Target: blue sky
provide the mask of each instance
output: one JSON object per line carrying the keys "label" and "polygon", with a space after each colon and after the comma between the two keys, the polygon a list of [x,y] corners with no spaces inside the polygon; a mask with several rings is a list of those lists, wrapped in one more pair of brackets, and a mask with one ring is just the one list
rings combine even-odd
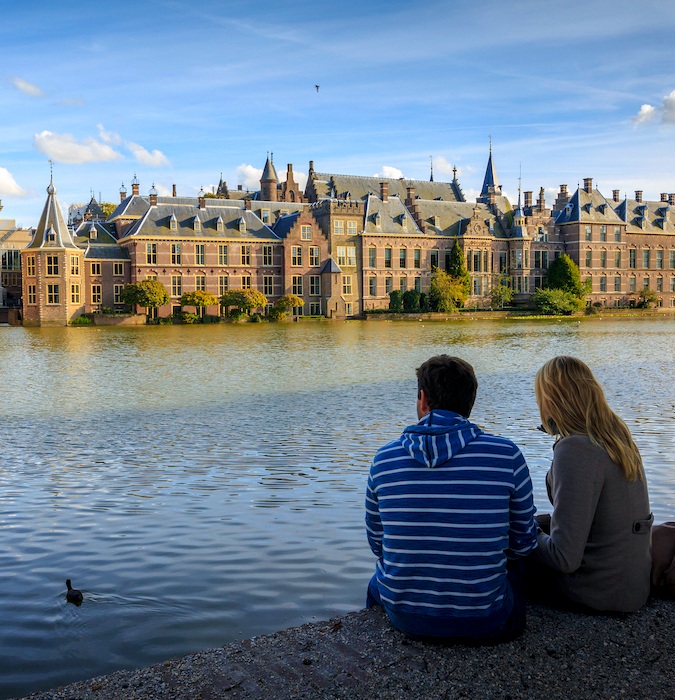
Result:
{"label": "blue sky", "polygon": [[3,13],[0,29],[0,194],[4,208],[0,217],[35,226],[44,202],[51,158],[61,206],[101,196],[104,201],[119,201],[119,189],[137,174],[143,194],[154,184],[161,193],[169,193],[174,182],[180,195],[193,195],[218,183],[221,171],[229,186],[253,186],[271,150],[280,176],[292,162],[296,172],[306,175],[310,158],[318,171],[427,179],[432,155],[436,180],[450,179],[454,163],[467,198],[473,199],[482,184],[491,136],[499,179],[509,197],[516,198],[520,171],[524,191],[546,187],[549,204],[560,183],[574,190],[584,177],[592,177],[605,196],[642,189],[646,198],[657,199],[660,192],[675,192],[675,7],[673,0],[573,0],[569,2],[468,0],[318,3],[295,0],[216,1],[149,0],[136,4],[24,0]]}

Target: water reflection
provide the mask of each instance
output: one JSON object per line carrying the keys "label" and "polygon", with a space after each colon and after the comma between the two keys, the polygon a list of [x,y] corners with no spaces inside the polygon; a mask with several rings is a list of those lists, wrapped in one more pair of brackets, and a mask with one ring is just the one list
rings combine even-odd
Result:
{"label": "water reflection", "polygon": [[[480,383],[474,419],[486,429],[506,435],[521,445],[531,467],[538,506],[547,506],[543,478],[551,460],[551,439],[535,429],[539,422],[532,389],[533,373],[547,358],[560,353],[577,354],[592,366],[614,406],[633,430],[646,462],[657,521],[675,515],[674,460],[673,319],[606,321],[596,322],[332,323],[111,329],[1,329],[0,357],[6,401],[4,459],[0,471],[2,543],[0,547],[0,595],[14,598],[0,633],[0,698],[127,666],[141,665],[241,638],[360,608],[373,563],[362,528],[365,478],[372,453],[414,419],[414,368],[434,353],[449,352],[466,358],[475,365]],[[70,576],[86,596],[81,609],[65,605],[63,580]]]}

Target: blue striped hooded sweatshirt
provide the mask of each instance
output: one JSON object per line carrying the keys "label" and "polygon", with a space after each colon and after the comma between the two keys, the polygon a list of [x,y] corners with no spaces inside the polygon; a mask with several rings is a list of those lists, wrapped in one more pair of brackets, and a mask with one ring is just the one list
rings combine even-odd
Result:
{"label": "blue striped hooded sweatshirt", "polygon": [[395,440],[378,450],[370,470],[366,499],[366,522],[369,545],[378,558],[376,576],[382,604],[390,612],[444,618],[485,618],[496,614],[503,609],[507,598],[506,559],[526,556],[537,544],[531,481],[527,465],[518,447],[507,439],[487,434],[470,421],[451,411],[433,410]]}

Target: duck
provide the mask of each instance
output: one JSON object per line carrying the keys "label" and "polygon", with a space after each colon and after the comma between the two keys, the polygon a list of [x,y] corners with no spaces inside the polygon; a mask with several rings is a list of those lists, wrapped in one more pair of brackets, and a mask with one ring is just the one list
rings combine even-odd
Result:
{"label": "duck", "polygon": [[81,591],[76,589],[72,589],[71,579],[66,579],[67,592],[66,597],[67,601],[76,605],[80,605],[83,601],[83,595]]}

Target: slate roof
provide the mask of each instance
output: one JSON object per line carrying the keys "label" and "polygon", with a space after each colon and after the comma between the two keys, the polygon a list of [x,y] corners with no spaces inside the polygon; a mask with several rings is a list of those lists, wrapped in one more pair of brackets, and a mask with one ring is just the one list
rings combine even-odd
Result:
{"label": "slate roof", "polygon": [[72,238],[56,198],[56,190],[51,180],[47,190],[48,196],[40,220],[30,243],[27,247],[28,249],[41,248],[77,248]]}
{"label": "slate roof", "polygon": [[[137,195],[131,195],[123,200],[112,213],[107,221],[113,221],[118,218],[129,219],[137,219],[142,217],[150,207],[150,203],[149,196]],[[191,206],[198,209],[198,198],[194,197],[165,197],[157,196],[157,204],[162,205]],[[239,198],[233,199],[210,198],[206,198],[207,205],[212,207],[217,206],[230,207],[242,209],[246,205]],[[248,193],[242,192],[240,194],[246,195]]]}
{"label": "slate roof", "polygon": [[507,234],[500,221],[490,210],[486,204],[465,202],[447,202],[423,200],[416,200],[418,215],[421,221],[427,229],[428,235],[449,236],[464,235],[468,225],[472,218],[476,209],[480,213],[480,217],[490,231],[492,236],[499,238],[506,238]]}
{"label": "slate roof", "polygon": [[[148,209],[143,217],[133,224],[124,235],[122,239],[154,237],[169,239],[173,238],[180,239],[188,238],[207,239],[247,239],[279,240],[277,235],[253,213],[242,208],[229,206],[212,206],[213,201],[226,201],[207,199],[205,210],[189,206],[159,204]],[[170,222],[173,216],[176,221],[176,229],[171,229]],[[218,218],[223,222],[223,231],[218,231]],[[242,219],[247,229],[240,232],[239,226]],[[195,229],[195,217],[200,223],[199,229]]]}
{"label": "slate roof", "polygon": [[450,183],[434,181],[386,178],[375,176],[370,177],[322,173],[314,173],[313,179],[307,183],[313,187],[318,199],[350,199],[360,201],[364,200],[370,194],[380,194],[380,182],[388,182],[389,195],[396,195],[405,200],[407,187],[414,187],[416,195],[424,199],[440,199],[446,201],[464,201],[464,197],[459,184],[456,180]]}
{"label": "slate roof", "polygon": [[262,208],[270,211],[270,216],[275,218],[275,219],[279,217],[282,210],[288,213],[299,212],[308,207],[308,205],[306,204],[294,202],[280,202],[282,201],[273,202],[255,199],[251,201],[250,210],[260,217]]}
{"label": "slate roof", "polygon": [[272,229],[279,238],[285,238],[295,224],[301,212],[297,211],[286,215],[280,216],[272,227]]}
{"label": "slate roof", "polygon": [[320,270],[320,273],[341,273],[342,270],[332,257],[329,257],[323,264]]}
{"label": "slate roof", "polygon": [[405,236],[405,237],[418,236],[423,234],[412,216],[398,196],[389,196],[385,202],[377,195],[369,195],[366,200],[364,234],[379,234]]}
{"label": "slate roof", "polygon": [[666,233],[675,234],[675,206],[663,201],[647,201],[639,202],[635,200],[625,199],[617,205],[615,210],[620,219],[627,223],[627,231],[633,233],[650,233],[661,234]]}
{"label": "slate roof", "polygon": [[622,220],[613,208],[613,202],[606,199],[596,188],[590,193],[579,187],[565,207],[561,210],[556,219],[556,225],[571,223],[595,223],[614,224],[621,223]]}
{"label": "slate roof", "polygon": [[93,227],[96,233],[95,239],[97,245],[117,245],[117,241],[114,230],[114,225],[110,223],[98,221],[90,221],[88,222],[82,221],[72,233],[74,242],[80,247],[84,247],[89,244],[92,237],[90,232]]}
{"label": "slate roof", "polygon": [[268,155],[264,168],[263,173],[261,177],[261,181],[270,180],[278,183],[279,182],[276,170],[272,160]]}
{"label": "slate roof", "polygon": [[499,194],[501,194],[501,187],[499,184],[497,175],[492,156],[492,149],[490,148],[489,158],[480,197],[486,196],[492,192]]}

